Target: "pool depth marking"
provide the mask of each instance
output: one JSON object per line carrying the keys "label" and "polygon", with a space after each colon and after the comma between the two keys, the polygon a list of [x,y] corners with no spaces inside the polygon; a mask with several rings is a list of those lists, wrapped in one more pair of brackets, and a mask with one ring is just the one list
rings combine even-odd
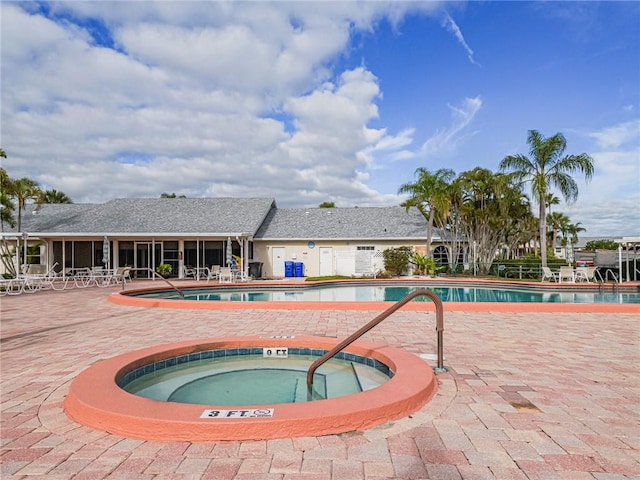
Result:
{"label": "pool depth marking", "polygon": [[288,347],[272,347],[268,348],[263,348],[263,357],[268,358],[288,358]]}
{"label": "pool depth marking", "polygon": [[239,410],[214,410],[208,409],[203,412],[200,418],[207,419],[239,418],[262,418],[273,417],[275,410],[274,408],[259,408],[261,409]]}

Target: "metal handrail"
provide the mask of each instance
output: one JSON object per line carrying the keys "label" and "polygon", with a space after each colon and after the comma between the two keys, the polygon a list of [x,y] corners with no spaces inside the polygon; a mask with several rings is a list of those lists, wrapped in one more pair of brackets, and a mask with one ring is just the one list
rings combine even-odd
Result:
{"label": "metal handrail", "polygon": [[317,360],[312,363],[307,373],[307,384],[310,388],[313,383],[313,376],[316,370],[323,364],[338,353],[370,330],[410,301],[419,296],[427,296],[434,302],[436,310],[437,353],[437,367],[434,369],[438,372],[446,372],[447,370],[443,364],[443,330],[444,332],[443,305],[441,300],[433,291],[427,290],[419,290],[411,293],[387,309],[377,316],[367,324],[337,345]]}
{"label": "metal handrail", "polygon": [[[131,272],[132,271],[144,271],[151,272],[155,277],[159,278],[164,281],[173,289],[178,292],[178,294],[184,299],[184,293],[167,279],[154,270],[150,268],[146,267],[133,267],[129,268],[125,268],[125,272],[127,271]],[[122,290],[124,290],[126,282],[123,282]]]}

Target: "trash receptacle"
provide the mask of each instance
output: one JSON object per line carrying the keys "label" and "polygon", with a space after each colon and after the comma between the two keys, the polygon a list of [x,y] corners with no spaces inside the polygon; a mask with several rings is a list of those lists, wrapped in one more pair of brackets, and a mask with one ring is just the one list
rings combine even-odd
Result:
{"label": "trash receptacle", "polygon": [[250,262],[249,265],[249,275],[253,278],[261,278],[262,276],[262,270],[263,262]]}
{"label": "trash receptacle", "polygon": [[294,265],[294,276],[297,277],[304,277],[304,263],[302,262],[295,262]]}
{"label": "trash receptacle", "polygon": [[294,275],[294,262],[292,261],[285,261],[284,263],[285,277],[293,277]]}

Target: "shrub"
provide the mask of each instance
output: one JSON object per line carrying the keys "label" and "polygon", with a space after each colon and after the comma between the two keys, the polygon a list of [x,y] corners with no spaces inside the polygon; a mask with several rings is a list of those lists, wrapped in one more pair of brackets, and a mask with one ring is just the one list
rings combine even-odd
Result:
{"label": "shrub", "polygon": [[408,269],[412,253],[410,247],[403,246],[396,248],[390,248],[383,251],[383,254],[385,270],[392,276],[399,276],[405,273]]}
{"label": "shrub", "polygon": [[168,277],[172,272],[172,267],[170,264],[162,263],[164,264],[160,264],[156,269],[156,272],[162,276],[164,277]]}

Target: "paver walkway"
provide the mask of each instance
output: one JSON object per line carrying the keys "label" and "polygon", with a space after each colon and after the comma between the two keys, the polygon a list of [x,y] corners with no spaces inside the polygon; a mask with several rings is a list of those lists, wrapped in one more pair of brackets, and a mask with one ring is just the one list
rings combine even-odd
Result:
{"label": "paver walkway", "polygon": [[[41,293],[1,298],[0,364],[2,409],[0,458],[2,479],[272,479],[276,480],[441,479],[483,479],[598,480],[640,479],[640,328],[637,315],[620,314],[488,313],[445,312],[444,346],[448,373],[438,375],[439,391],[431,402],[412,416],[365,431],[337,435],[262,441],[204,443],[177,442],[163,443],[128,439],[84,427],[68,420],[61,407],[72,378],[93,363],[135,349],[180,340],[238,335],[320,335],[345,338],[379,312],[256,310],[200,311],[134,308],[111,304],[105,299],[116,287]],[[434,314],[398,311],[363,338],[400,347],[417,354],[435,353]]]}

